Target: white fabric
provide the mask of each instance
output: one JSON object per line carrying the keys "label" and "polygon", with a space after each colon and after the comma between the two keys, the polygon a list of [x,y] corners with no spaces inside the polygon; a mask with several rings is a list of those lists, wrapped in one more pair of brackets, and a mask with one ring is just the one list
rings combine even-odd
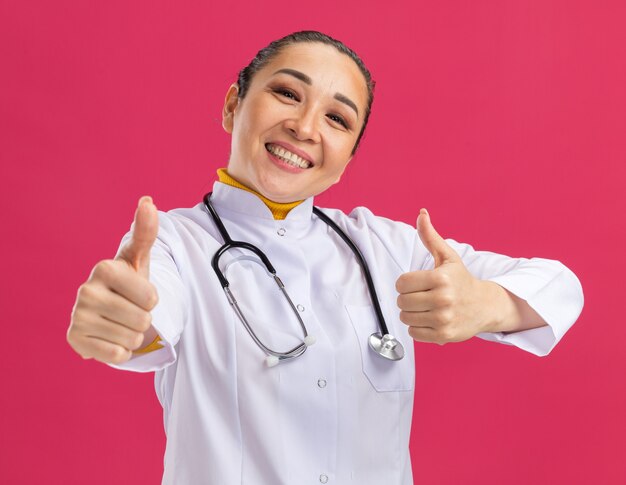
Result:
{"label": "white fabric", "polygon": [[[211,266],[211,259],[223,242],[203,205],[161,213],[158,241],[153,247],[150,274],[161,298],[153,313],[153,324],[164,341],[164,349],[135,357],[119,368],[143,372],[156,371],[155,388],[163,408],[167,441],[163,482],[168,485],[223,484],[315,484],[327,478],[329,484],[404,485],[413,484],[409,450],[415,372],[413,342],[397,315],[395,281],[403,272],[433,268],[432,260],[411,226],[375,216],[367,209],[358,207],[348,216],[338,210],[324,209],[356,243],[369,263],[390,332],[405,344],[406,358],[397,362],[386,361],[369,350],[366,338],[378,328],[365,282],[354,255],[335,233],[312,213],[312,198],[292,210],[284,221],[274,220],[266,206],[253,194],[216,182],[212,202],[233,239],[253,243],[265,252],[276,269],[295,305],[302,305],[301,317],[317,341],[303,356],[268,369],[264,354],[249,336],[231,308]],[[525,299],[549,323],[549,327],[510,334],[482,334],[485,338],[511,344],[537,355],[546,355],[574,322],[582,309],[583,293],[575,275],[559,262],[542,259],[514,259],[492,253],[475,251],[470,246],[447,240],[475,276],[496,282]],[[261,339],[275,350],[286,350],[297,344],[302,337],[297,321],[276,286],[257,263],[236,256],[246,254],[237,250],[225,254],[221,265],[243,310]]]}

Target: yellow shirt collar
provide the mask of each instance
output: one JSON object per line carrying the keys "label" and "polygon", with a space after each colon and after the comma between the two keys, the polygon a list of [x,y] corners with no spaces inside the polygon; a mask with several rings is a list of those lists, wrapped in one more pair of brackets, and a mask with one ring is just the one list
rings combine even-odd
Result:
{"label": "yellow shirt collar", "polygon": [[289,212],[289,211],[303,202],[302,200],[288,203],[281,203],[275,202],[267,198],[242,184],[230,176],[225,168],[221,168],[217,170],[217,172],[220,182],[249,192],[254,194],[262,200],[271,212],[275,220],[284,220]]}

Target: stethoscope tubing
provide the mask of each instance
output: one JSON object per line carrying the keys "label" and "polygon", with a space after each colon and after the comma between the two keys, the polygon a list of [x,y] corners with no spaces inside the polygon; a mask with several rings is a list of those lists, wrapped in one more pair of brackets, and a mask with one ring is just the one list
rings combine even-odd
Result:
{"label": "stethoscope tubing", "polygon": [[367,262],[361,252],[351,239],[346,235],[344,231],[340,229],[338,225],[318,208],[313,206],[313,212],[337,233],[341,238],[350,248],[355,255],[363,271],[370,294],[371,298],[379,324],[380,329],[382,333],[381,336],[386,335],[389,333],[379,302],[377,294]]}
{"label": "stethoscope tubing", "polygon": [[[315,340],[309,335],[303,321],[269,259],[258,247],[246,242],[232,240],[221,219],[210,202],[211,192],[204,196],[204,204],[215,223],[223,239],[224,243],[213,256],[211,264],[230,303],[238,317],[253,340],[268,356],[272,356],[277,359],[272,365],[281,360],[286,360],[302,355]],[[233,248],[239,248],[249,250],[259,257],[285,297],[298,320],[304,335],[304,342],[285,352],[277,352],[264,345],[253,330],[239,306],[229,287],[229,283],[219,267],[219,259],[224,253]],[[339,226],[317,207],[313,207],[313,213],[334,230],[337,235],[345,242],[354,254],[363,272],[377,318],[380,332],[372,334],[369,341],[372,349],[384,357],[394,360],[401,359],[404,354],[402,346],[394,337],[390,335],[386,324],[367,262],[358,248]],[[392,356],[387,351],[388,342],[393,342],[392,349],[397,346],[400,352]]]}

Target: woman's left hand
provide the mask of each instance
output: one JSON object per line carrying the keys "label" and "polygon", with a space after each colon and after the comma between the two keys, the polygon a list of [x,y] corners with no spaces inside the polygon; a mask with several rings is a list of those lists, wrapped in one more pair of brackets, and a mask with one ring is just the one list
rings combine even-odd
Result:
{"label": "woman's left hand", "polygon": [[483,331],[487,331],[494,323],[496,317],[494,313],[494,283],[477,279],[468,271],[459,255],[451,248],[432,226],[428,212],[422,208],[417,221],[417,229],[419,237],[434,259],[434,269],[410,272],[400,276],[396,283],[396,288],[399,293],[397,304],[400,309],[400,320],[409,326],[409,334],[415,341],[443,343],[464,341]]}

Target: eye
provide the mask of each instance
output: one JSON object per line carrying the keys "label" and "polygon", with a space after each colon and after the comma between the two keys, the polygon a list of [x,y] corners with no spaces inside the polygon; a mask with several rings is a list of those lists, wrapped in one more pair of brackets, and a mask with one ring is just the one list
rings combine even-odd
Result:
{"label": "eye", "polygon": [[344,119],[344,118],[338,115],[334,114],[327,114],[328,118],[332,120],[332,121],[341,125],[345,128],[347,129],[349,128],[347,123]]}
{"label": "eye", "polygon": [[274,87],[273,92],[281,96],[291,100],[298,101],[300,100],[297,94],[291,90],[286,88],[275,88]]}

